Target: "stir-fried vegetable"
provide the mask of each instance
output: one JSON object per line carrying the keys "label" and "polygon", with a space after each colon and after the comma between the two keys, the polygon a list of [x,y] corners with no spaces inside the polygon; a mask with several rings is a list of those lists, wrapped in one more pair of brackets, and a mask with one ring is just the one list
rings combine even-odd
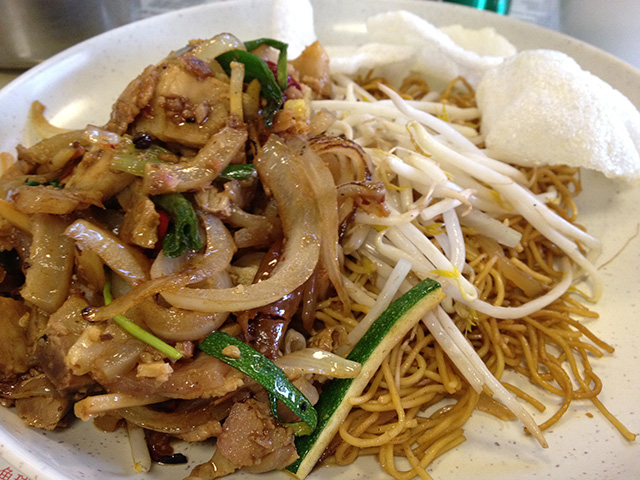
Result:
{"label": "stir-fried vegetable", "polygon": [[248,81],[256,79],[260,82],[262,95],[266,101],[263,113],[264,121],[267,128],[272,125],[275,115],[282,105],[282,92],[273,74],[265,62],[256,55],[252,53],[240,50],[234,50],[221,55],[216,59],[226,71],[230,73],[230,65],[233,61],[245,64],[245,79]]}
{"label": "stir-fried vegetable", "polygon": [[[123,315],[117,315],[112,318],[115,323],[130,334],[147,344],[153,347],[168,357],[178,361],[183,355],[179,351],[152,334],[148,332]],[[113,300],[111,292],[111,284],[109,280],[106,281],[103,292],[104,300],[106,305],[110,304]]]}
{"label": "stir-fried vegetable", "polygon": [[264,43],[280,50],[277,69],[277,79],[265,62],[258,56],[248,51],[236,49],[221,54],[216,59],[228,74],[230,71],[230,65],[233,61],[242,63],[245,67],[245,81],[249,82],[256,79],[260,82],[262,95],[267,102],[263,112],[264,124],[268,128],[272,125],[275,115],[282,106],[283,98],[282,92],[287,85],[287,65],[286,54],[287,44],[271,39],[260,39],[244,43],[248,50],[253,50]]}
{"label": "stir-fried vegetable", "polygon": [[63,187],[60,183],[60,179],[56,179],[46,182],[40,182],[33,180],[29,180],[25,182],[26,187],[27,186],[51,186],[57,188],[63,188]]}
{"label": "stir-fried vegetable", "polygon": [[244,42],[245,46],[248,51],[254,50],[262,45],[267,45],[280,51],[279,54],[277,64],[277,69],[276,78],[281,89],[284,90],[287,86],[287,51],[288,45],[285,43],[274,39],[266,38],[262,38],[251,41]]}
{"label": "stir-fried vegetable", "polygon": [[318,414],[318,426],[310,436],[297,438],[296,445],[300,458],[287,468],[299,478],[305,478],[311,471],[333,437],[352,406],[348,399],[360,394],[391,349],[421,318],[441,301],[444,295],[439,284],[431,279],[426,279],[418,284],[390,305],[371,326],[347,357],[350,360],[362,363],[362,370],[358,378],[334,379],[325,387],[316,407]]}
{"label": "stir-fried vegetable", "polygon": [[202,248],[202,241],[199,230],[199,223],[194,209],[190,202],[182,195],[177,192],[153,197],[154,202],[170,216],[171,222],[162,240],[164,254],[171,258],[178,257],[190,249],[196,250]]}
{"label": "stir-fried vegetable", "polygon": [[219,176],[221,178],[231,180],[229,179],[243,180],[250,179],[256,175],[256,170],[254,165],[250,164],[237,164],[235,165],[229,165],[223,169]]}
{"label": "stir-fried vegetable", "polygon": [[170,151],[156,144],[151,144],[145,148],[139,148],[134,142],[125,142],[119,145],[114,155],[111,163],[111,167],[117,170],[133,174],[137,176],[144,176],[145,167],[148,163],[157,164],[162,162],[161,155],[173,155]]}
{"label": "stir-fried vegetable", "polygon": [[217,332],[210,334],[198,347],[204,352],[221,360],[239,370],[267,389],[269,393],[271,407],[274,417],[278,418],[277,405],[277,400],[281,401],[294,413],[300,417],[301,421],[289,424],[296,435],[307,435],[315,429],[318,419],[316,411],[307,398],[289,381],[284,372],[269,359],[240,340],[223,332]]}

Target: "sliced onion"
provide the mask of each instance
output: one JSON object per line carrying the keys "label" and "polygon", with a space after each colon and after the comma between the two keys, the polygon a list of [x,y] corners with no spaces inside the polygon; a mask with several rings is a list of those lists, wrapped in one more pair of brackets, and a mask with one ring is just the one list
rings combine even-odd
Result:
{"label": "sliced onion", "polygon": [[267,190],[274,196],[277,202],[285,236],[284,259],[278,266],[271,277],[264,281],[250,285],[241,285],[228,289],[195,289],[187,288],[176,291],[165,291],[161,294],[170,303],[181,308],[205,312],[240,311],[267,305],[294,291],[311,276],[319,259],[320,247],[320,220],[313,194],[303,172],[292,159],[292,151],[276,136],[271,136],[256,160],[257,169]]}
{"label": "sliced onion", "polygon": [[317,154],[298,139],[294,138],[290,143],[298,154],[296,160],[300,163],[300,167],[306,174],[314,194],[321,221],[321,260],[344,308],[348,310],[351,302],[343,281],[341,270],[343,255],[339,240],[338,196],[334,179],[330,171]]}
{"label": "sliced onion", "polygon": [[55,126],[48,121],[44,116],[45,106],[38,101],[34,101],[31,105],[29,112],[29,120],[36,133],[41,139],[46,139],[61,134],[70,132],[71,130]]}
{"label": "sliced onion", "polygon": [[[131,285],[135,285],[149,278],[149,260],[141,251],[123,242],[113,233],[86,220],[78,220],[66,229],[65,235],[75,240],[83,248],[89,249],[96,253],[110,268]],[[111,315],[102,319],[110,318]]]}
{"label": "sliced onion", "polygon": [[[310,146],[323,160],[327,162],[334,176],[336,184],[340,184],[349,182],[370,180],[372,167],[370,159],[360,145],[350,140],[341,137],[321,136],[315,138],[310,141]],[[340,159],[337,155],[343,155],[350,161],[350,165]],[[334,161],[330,161],[332,156]]]}
{"label": "sliced onion", "polygon": [[292,376],[306,374],[316,374],[323,375],[335,378],[355,378],[359,373],[361,369],[361,363],[348,360],[336,354],[315,348],[307,348],[290,353],[280,358],[275,361],[276,365],[282,369],[288,376]]}
{"label": "sliced onion", "polygon": [[243,42],[233,35],[229,33],[221,33],[201,43],[189,51],[200,59],[209,62],[225,52],[233,50],[246,50]]}
{"label": "sliced onion", "polygon": [[193,431],[200,425],[216,420],[220,421],[227,416],[231,406],[229,401],[216,405],[215,400],[196,400],[183,403],[175,412],[162,412],[143,406],[119,409],[117,413],[131,423],[146,429],[175,435],[187,433]]}
{"label": "sliced onion", "polygon": [[[202,217],[207,237],[207,249],[199,262],[195,262],[191,267],[173,274],[160,277],[136,286],[127,294],[114,300],[110,305],[87,311],[85,317],[94,321],[106,320],[118,314],[122,314],[139,303],[144,299],[165,289],[180,287],[201,281],[221,271],[228,266],[235,251],[235,246],[228,230],[218,218],[210,214],[203,214]],[[162,271],[162,267],[154,266],[155,272]],[[168,264],[173,264],[173,260],[166,260]],[[167,257],[159,256],[160,261]]]}
{"label": "sliced onion", "polygon": [[[147,300],[136,307],[137,316],[141,317],[149,329],[155,334],[167,340],[175,341],[198,340],[203,338],[221,326],[228,317],[228,312],[207,313],[190,311],[177,308],[166,308],[157,304],[151,300]],[[215,280],[216,288],[228,288],[233,284],[227,272],[221,272],[213,276],[210,280]]]}
{"label": "sliced onion", "polygon": [[86,421],[93,417],[107,413],[118,409],[130,407],[147,405],[163,401],[165,398],[158,395],[146,395],[138,396],[129,394],[117,393],[107,393],[109,394],[96,395],[87,397],[74,404],[74,412],[76,416],[84,421]]}
{"label": "sliced onion", "polygon": [[161,163],[155,164],[149,163],[145,166],[143,188],[146,193],[154,195],[172,192],[182,192],[199,189],[211,183],[236,156],[243,148],[246,142],[248,134],[245,125],[237,127],[228,126],[211,136],[195,156],[187,161],[178,163]]}
{"label": "sliced onion", "polygon": [[74,252],[73,241],[63,235],[68,222],[60,216],[42,214],[32,216],[30,220],[33,234],[29,257],[30,266],[26,271],[25,282],[21,292],[23,298],[49,313],[55,312],[65,301],[69,292],[73,272]]}

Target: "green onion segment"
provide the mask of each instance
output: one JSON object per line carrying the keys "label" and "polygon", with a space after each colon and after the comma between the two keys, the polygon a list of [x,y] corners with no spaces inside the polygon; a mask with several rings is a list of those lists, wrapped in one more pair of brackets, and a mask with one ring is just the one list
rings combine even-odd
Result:
{"label": "green onion segment", "polygon": [[[223,332],[215,331],[202,341],[199,347],[203,352],[224,362],[240,371],[264,387],[269,393],[271,407],[275,418],[277,418],[277,400],[279,400],[301,419],[301,422],[286,424],[290,426],[296,435],[300,436],[310,434],[316,427],[318,418],[316,410],[305,396],[289,381],[284,372],[265,356],[235,337]],[[227,347],[231,347],[230,351]]]}
{"label": "green onion segment", "polygon": [[263,112],[264,123],[267,128],[272,126],[274,117],[281,107],[283,102],[283,91],[287,85],[287,44],[276,40],[263,38],[244,43],[247,50],[253,50],[263,44],[277,48],[280,52],[277,64],[277,78],[262,59],[249,51],[241,50],[231,50],[220,55],[215,59],[229,75],[231,62],[235,61],[245,65],[245,80],[249,82],[256,79],[260,82],[262,95],[266,102]]}
{"label": "green onion segment", "polygon": [[301,479],[305,478],[312,470],[351,409],[349,398],[360,395],[383,361],[392,349],[421,318],[438,304],[444,296],[440,284],[433,280],[425,279],[391,304],[375,321],[346,358],[361,363],[362,369],[359,375],[352,379],[334,379],[326,384],[318,402],[315,407],[318,413],[318,425],[311,435],[296,438],[296,443],[299,459],[287,468],[297,477]]}
{"label": "green onion segment", "polygon": [[137,149],[132,142],[121,143],[117,148],[111,161],[111,167],[117,170],[132,174],[138,176],[144,176],[145,168],[145,164],[159,164],[164,162],[160,158],[161,155],[174,155],[170,151],[158,145],[153,144],[145,149]]}
{"label": "green onion segment", "polygon": [[[178,361],[183,355],[178,350],[166,343],[154,335],[148,332],[123,315],[115,315],[112,319],[117,325],[130,334],[145,343],[153,347],[168,357]],[[111,292],[111,284],[110,280],[107,280],[103,290],[103,294],[105,305],[109,305],[113,300]]]}

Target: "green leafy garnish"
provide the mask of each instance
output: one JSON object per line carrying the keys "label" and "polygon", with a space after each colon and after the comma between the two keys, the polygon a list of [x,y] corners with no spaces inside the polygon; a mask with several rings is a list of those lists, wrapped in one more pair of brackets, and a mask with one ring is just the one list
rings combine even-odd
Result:
{"label": "green leafy garnish", "polygon": [[[184,356],[178,350],[166,343],[154,335],[148,332],[123,315],[117,315],[111,318],[120,327],[127,332],[140,340],[156,349],[168,357],[177,360]],[[111,284],[110,280],[107,280],[103,290],[103,294],[105,305],[109,305],[113,300],[111,292]]]}
{"label": "green leafy garnish", "polygon": [[63,185],[61,184],[59,179],[54,179],[48,182],[40,182],[33,180],[27,180],[25,183],[26,186],[51,186],[57,188],[63,188]]}
{"label": "green leafy garnish", "polygon": [[181,255],[190,249],[196,250],[202,248],[203,243],[200,235],[198,218],[190,201],[185,198],[181,193],[170,193],[152,197],[152,200],[163,210],[168,214],[171,220],[166,233],[162,239],[163,252],[167,257],[174,258]]}
{"label": "green leafy garnish", "polygon": [[260,353],[240,340],[223,332],[215,331],[202,341],[199,347],[203,352],[216,358],[235,368],[251,378],[261,385],[268,391],[272,413],[278,420],[277,406],[278,399],[302,420],[299,422],[284,424],[291,427],[294,433],[299,436],[307,435],[315,429],[317,424],[317,412],[306,397],[289,381],[284,372],[265,356]]}
{"label": "green leafy garnish", "polygon": [[229,180],[233,179],[240,180],[244,180],[252,178],[256,173],[255,165],[251,164],[237,164],[235,165],[229,165],[223,169],[219,176],[221,178]]}

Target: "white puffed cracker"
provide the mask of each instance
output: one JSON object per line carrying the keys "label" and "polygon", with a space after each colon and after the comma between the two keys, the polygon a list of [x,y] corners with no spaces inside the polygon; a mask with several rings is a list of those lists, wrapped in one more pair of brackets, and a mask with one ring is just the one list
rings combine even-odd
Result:
{"label": "white puffed cracker", "polygon": [[317,38],[315,33],[313,8],[309,0],[274,0],[271,12],[271,37],[284,42],[288,44],[288,57],[292,59],[298,57],[306,47],[314,43]]}
{"label": "white puffed cracker", "polygon": [[476,92],[477,102],[482,114],[482,131],[488,151],[491,156],[513,163],[530,166],[549,164],[564,164],[597,170],[609,177],[621,177],[632,179],[640,177],[640,113],[628,99],[599,78],[584,70],[570,57],[560,52],[547,50],[530,50],[519,53],[487,72]]}
{"label": "white puffed cracker", "polygon": [[380,14],[372,17],[366,22],[368,34],[373,42],[410,46],[415,47],[415,63],[414,70],[433,76],[448,80],[463,75],[473,86],[477,85],[487,69],[500,63],[504,60],[504,56],[484,55],[463,48],[444,32],[426,20],[412,13],[400,10]]}

